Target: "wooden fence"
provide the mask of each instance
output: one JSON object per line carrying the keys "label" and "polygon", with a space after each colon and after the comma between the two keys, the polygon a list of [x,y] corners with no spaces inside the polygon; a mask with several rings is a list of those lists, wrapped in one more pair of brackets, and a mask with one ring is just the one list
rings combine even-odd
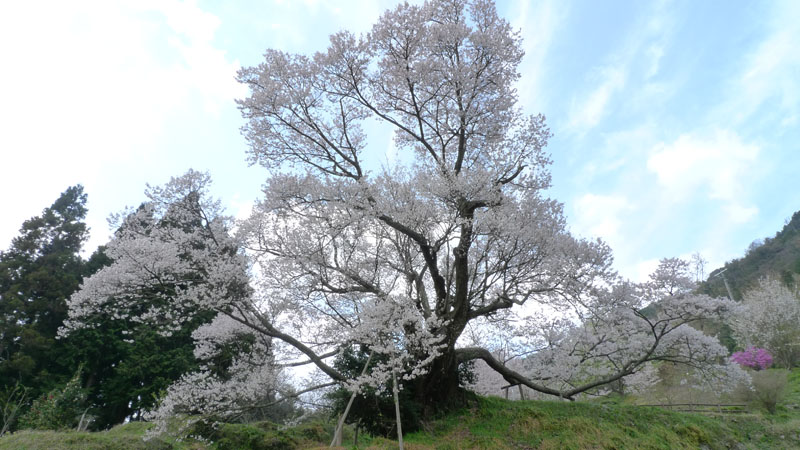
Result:
{"label": "wooden fence", "polygon": [[[678,412],[693,412],[707,414],[741,414],[747,412],[747,404],[728,404],[716,403],[712,404],[702,403],[672,403],[670,404],[645,404],[636,406],[656,407],[663,408]],[[521,399],[525,400],[524,390],[522,384],[511,384],[500,388],[505,392],[505,398],[509,399],[509,390],[514,387],[518,388]]]}
{"label": "wooden fence", "polygon": [[739,414],[747,412],[747,404],[713,404],[691,403],[676,404],[653,404],[637,405],[639,406],[658,407],[680,412],[693,412],[719,414]]}

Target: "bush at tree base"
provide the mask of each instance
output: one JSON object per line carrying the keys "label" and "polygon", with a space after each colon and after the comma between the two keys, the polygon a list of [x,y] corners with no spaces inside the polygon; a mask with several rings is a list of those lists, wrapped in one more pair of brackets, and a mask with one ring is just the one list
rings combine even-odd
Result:
{"label": "bush at tree base", "polygon": [[212,441],[218,450],[237,450],[241,449],[262,450],[276,450],[304,448],[304,444],[321,442],[329,439],[330,433],[319,423],[306,423],[285,429],[278,424],[268,421],[262,421],[250,423],[225,423],[219,422],[212,418],[206,418],[193,424],[191,434]]}
{"label": "bush at tree base", "polygon": [[[381,436],[392,437],[396,435],[395,410],[391,384],[382,385],[377,389],[370,386],[363,387],[355,399],[347,417],[346,423],[355,424],[372,434]],[[404,432],[414,432],[420,428],[420,416],[421,406],[416,402],[412,386],[403,386],[399,392],[400,413]],[[363,347],[356,350],[349,346],[335,359],[334,368],[355,378],[359,376],[369,356],[369,352]],[[352,393],[345,388],[338,388],[326,395],[333,403],[333,412],[336,421],[344,411]],[[374,355],[367,370],[367,373],[382,360],[387,359],[379,355]]]}

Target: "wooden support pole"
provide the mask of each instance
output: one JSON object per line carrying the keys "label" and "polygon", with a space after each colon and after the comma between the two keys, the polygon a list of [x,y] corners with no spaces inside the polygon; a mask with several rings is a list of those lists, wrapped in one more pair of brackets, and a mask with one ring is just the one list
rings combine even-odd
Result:
{"label": "wooden support pole", "polygon": [[399,448],[400,450],[404,450],[403,439],[400,411],[399,402],[399,390],[397,382],[396,373],[396,369],[393,369],[392,373],[393,381],[393,391],[395,407]]}
{"label": "wooden support pole", "polygon": [[[341,416],[338,422],[330,447],[341,446],[342,442],[342,436],[344,423],[353,403],[356,396],[356,392],[354,391],[349,400],[345,410]],[[374,351],[371,351],[366,363],[362,371],[360,376],[363,376],[366,372],[373,356]]]}

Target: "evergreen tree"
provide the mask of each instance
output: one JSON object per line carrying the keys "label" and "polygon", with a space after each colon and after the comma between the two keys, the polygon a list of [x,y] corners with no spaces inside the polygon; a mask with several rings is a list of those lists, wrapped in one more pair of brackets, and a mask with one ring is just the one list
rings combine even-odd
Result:
{"label": "evergreen tree", "polygon": [[25,221],[9,249],[0,253],[0,385],[8,386],[19,382],[30,388],[34,397],[69,379],[74,371],[74,367],[66,367],[63,356],[66,343],[56,339],[57,331],[66,317],[66,300],[77,289],[86,269],[85,263],[79,253],[88,235],[88,228],[84,222],[87,197],[81,185],[68,187],[50,207],[43,210],[42,214]]}

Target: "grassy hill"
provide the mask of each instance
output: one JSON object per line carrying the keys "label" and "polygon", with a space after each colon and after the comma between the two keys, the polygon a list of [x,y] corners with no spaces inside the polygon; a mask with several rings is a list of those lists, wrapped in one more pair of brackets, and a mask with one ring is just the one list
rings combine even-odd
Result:
{"label": "grassy hill", "polygon": [[[672,412],[661,408],[637,406],[620,400],[596,402],[512,401],[495,398],[482,398],[470,407],[442,418],[427,425],[425,430],[405,436],[405,448],[410,449],[584,449],[588,448],[675,449],[785,449],[800,448],[800,368],[791,373],[788,395],[775,415],[768,415],[754,406],[745,414],[709,416],[693,413]],[[222,425],[215,434],[213,443],[196,440],[175,441],[164,438],[148,442],[141,441],[148,424],[131,423],[98,433],[24,431],[0,438],[0,449],[198,449],[268,449],[327,448],[332,431],[332,423],[313,422],[284,430],[268,423]],[[396,441],[361,435],[358,448],[390,449],[398,447]],[[351,429],[345,436],[345,442],[352,447],[353,433]]]}

